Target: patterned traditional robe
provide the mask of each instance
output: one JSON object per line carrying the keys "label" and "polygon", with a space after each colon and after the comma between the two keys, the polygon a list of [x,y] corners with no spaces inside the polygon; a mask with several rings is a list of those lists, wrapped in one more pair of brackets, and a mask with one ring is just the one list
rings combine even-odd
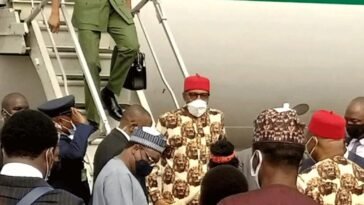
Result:
{"label": "patterned traditional robe", "polygon": [[364,205],[364,170],[354,163],[346,159],[342,156],[335,156],[335,157],[321,161],[316,164],[299,175],[297,183],[298,183],[298,189],[303,193],[314,199],[317,202],[322,205]]}
{"label": "patterned traditional robe", "polygon": [[169,147],[152,173],[148,178],[147,182],[149,190],[151,201],[155,202],[159,199],[163,199],[167,202],[172,204],[179,200],[186,200],[193,199],[189,204],[198,205],[198,197],[201,180],[207,170],[207,164],[209,160],[209,146],[219,139],[225,137],[225,130],[223,122],[223,113],[218,110],[209,108],[203,115],[198,118],[192,116],[185,107],[173,111],[165,113],[159,117],[157,128],[166,138]]}

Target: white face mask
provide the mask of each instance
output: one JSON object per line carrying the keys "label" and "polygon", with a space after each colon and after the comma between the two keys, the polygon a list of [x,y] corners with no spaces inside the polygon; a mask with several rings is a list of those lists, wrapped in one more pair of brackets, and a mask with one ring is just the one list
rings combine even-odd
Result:
{"label": "white face mask", "polygon": [[[76,126],[75,125],[72,121],[67,121],[69,120],[60,119],[67,122],[71,124],[72,128],[73,129],[70,129],[56,122],[54,122],[55,126],[60,134],[62,135],[66,135],[67,136],[73,140],[74,135],[76,130]],[[69,134],[62,132],[62,130],[63,128],[67,130],[69,133]]]}
{"label": "white face mask", "polygon": [[187,104],[187,106],[189,113],[196,117],[199,117],[205,113],[207,109],[207,102],[203,100],[199,99],[195,99],[197,100],[191,101],[191,102]]}
{"label": "white face mask", "polygon": [[50,161],[52,161],[49,165],[48,160],[49,159],[47,159],[50,154],[52,159],[53,157],[53,153],[52,155],[53,149],[54,148],[51,148],[47,150],[46,153],[46,173],[44,177],[45,180],[48,181],[48,179],[51,173],[51,169],[53,165],[53,159]]}
{"label": "white face mask", "polygon": [[[263,161],[263,157],[261,151],[257,150],[252,154],[252,156],[250,160],[250,168],[251,176],[253,176],[258,186],[258,188],[260,188],[259,177],[258,177],[261,166]],[[254,160],[255,156],[256,158],[257,156],[259,161],[257,166],[255,170],[254,169]]]}
{"label": "white face mask", "polygon": [[9,113],[4,107],[2,110],[2,111],[6,116],[7,114],[8,119],[9,118],[14,114]]}

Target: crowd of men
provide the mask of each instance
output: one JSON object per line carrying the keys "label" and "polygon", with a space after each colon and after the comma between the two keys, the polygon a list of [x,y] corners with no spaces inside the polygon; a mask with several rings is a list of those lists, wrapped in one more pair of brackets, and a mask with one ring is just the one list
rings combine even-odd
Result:
{"label": "crowd of men", "polygon": [[[89,138],[100,126],[100,119],[88,86],[85,86],[86,117],[75,108],[75,97],[71,95],[45,102],[32,111],[25,96],[19,93],[11,93],[5,96],[1,104],[1,115],[4,122],[0,135],[0,205],[90,204],[97,205],[217,205],[243,204],[250,205],[309,205],[313,204],[330,205],[359,205],[364,203],[364,97],[355,98],[348,106],[344,117],[332,111],[320,110],[314,112],[308,126],[301,122],[296,111],[288,107],[267,109],[258,114],[254,122],[254,133],[251,146],[247,149],[236,152],[233,144],[229,142],[224,125],[224,116],[222,111],[209,107],[210,89],[210,79],[196,74],[185,79],[183,97],[185,105],[181,108],[160,115],[156,127],[152,127],[152,117],[141,105],[131,105],[122,110],[116,98],[121,92],[131,66],[138,56],[139,44],[131,10],[131,1],[75,0],[72,23],[78,30],[80,44],[94,83],[109,116],[121,122],[100,143],[94,156],[93,187],[89,186],[84,161]],[[113,50],[108,84],[100,91],[100,73],[99,46],[101,33],[106,31],[111,35],[116,45]],[[52,0],[52,11],[48,22],[53,33],[60,29],[59,0]]]}
{"label": "crowd of men", "polygon": [[208,78],[196,74],[185,79],[183,97],[186,103],[183,107],[160,115],[156,127],[152,127],[152,116],[140,105],[129,105],[122,114],[119,125],[108,134],[98,146],[94,159],[93,188],[89,187],[84,161],[89,137],[97,128],[75,108],[75,99],[72,95],[48,101],[41,105],[37,106],[37,110],[31,110],[26,98],[20,93],[12,93],[5,96],[1,105],[1,114],[5,123],[1,130],[0,181],[0,204],[78,204],[111,205],[115,204],[138,205],[154,204],[159,205],[171,204],[196,205],[260,204],[285,205],[291,204],[304,205],[316,204],[335,205],[364,204],[364,160],[363,156],[364,118],[364,97],[355,98],[348,106],[344,117],[330,110],[316,110],[307,126],[300,120],[296,111],[288,107],[276,108],[269,108],[259,113],[254,122],[254,133],[251,148],[236,152],[233,144],[229,142],[225,130],[223,112],[209,107],[210,82]]}

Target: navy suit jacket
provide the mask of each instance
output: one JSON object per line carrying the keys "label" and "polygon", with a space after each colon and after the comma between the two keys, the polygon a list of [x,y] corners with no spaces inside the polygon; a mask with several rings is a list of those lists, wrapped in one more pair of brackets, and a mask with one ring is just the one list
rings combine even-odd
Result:
{"label": "navy suit jacket", "polygon": [[84,168],[83,159],[86,153],[87,148],[88,144],[88,139],[93,131],[93,127],[89,125],[84,124],[76,125],[76,129],[73,140],[66,136],[61,136],[59,144],[60,154],[61,159],[60,164],[56,165],[52,171],[48,181],[53,187],[66,190],[83,199],[87,204],[90,198],[90,187],[89,189],[87,178],[85,178],[85,173],[82,173]]}

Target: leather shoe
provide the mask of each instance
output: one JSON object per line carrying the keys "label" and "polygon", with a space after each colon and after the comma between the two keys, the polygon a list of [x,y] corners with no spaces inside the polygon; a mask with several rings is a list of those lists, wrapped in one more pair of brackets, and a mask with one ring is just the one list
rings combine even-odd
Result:
{"label": "leather shoe", "polygon": [[114,93],[107,88],[105,86],[105,88],[101,90],[101,99],[104,105],[108,111],[109,115],[114,119],[118,121],[121,119],[122,115],[122,110],[118,103],[116,98],[115,97]]}

